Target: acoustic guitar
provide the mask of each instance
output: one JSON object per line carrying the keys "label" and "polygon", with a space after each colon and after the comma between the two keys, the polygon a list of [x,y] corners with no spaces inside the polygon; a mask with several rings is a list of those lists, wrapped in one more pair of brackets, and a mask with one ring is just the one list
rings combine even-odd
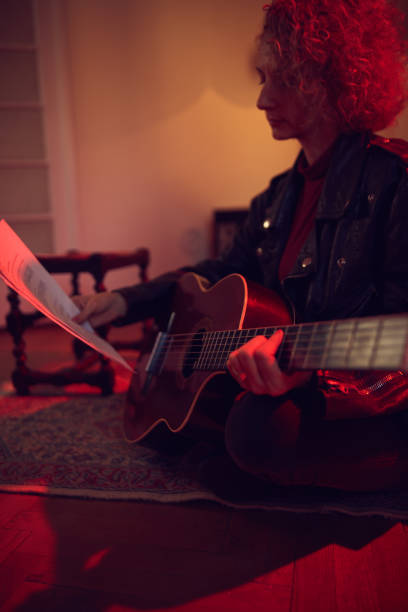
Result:
{"label": "acoustic guitar", "polygon": [[138,442],[159,423],[163,421],[172,432],[180,431],[189,421],[198,398],[213,377],[225,374],[229,354],[257,335],[271,336],[278,329],[283,329],[284,337],[276,355],[277,360],[282,370],[356,370],[393,372],[406,378],[404,373],[408,368],[408,314],[388,315],[298,324],[294,324],[284,301],[276,294],[260,286],[250,284],[239,274],[229,275],[209,289],[203,279],[189,272],[178,283],[173,302],[173,313],[168,331],[159,333],[150,354],[142,355],[131,381],[125,405],[124,429],[128,441]]}

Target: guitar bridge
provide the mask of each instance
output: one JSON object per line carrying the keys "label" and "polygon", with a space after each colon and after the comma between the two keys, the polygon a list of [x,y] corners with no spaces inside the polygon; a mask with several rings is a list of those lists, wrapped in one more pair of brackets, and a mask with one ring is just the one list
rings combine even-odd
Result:
{"label": "guitar bridge", "polygon": [[157,336],[145,369],[146,373],[146,378],[142,390],[142,394],[146,395],[152,379],[154,375],[160,375],[164,362],[164,357],[162,358],[165,343],[169,335],[175,316],[174,311],[170,316],[166,332],[159,332]]}

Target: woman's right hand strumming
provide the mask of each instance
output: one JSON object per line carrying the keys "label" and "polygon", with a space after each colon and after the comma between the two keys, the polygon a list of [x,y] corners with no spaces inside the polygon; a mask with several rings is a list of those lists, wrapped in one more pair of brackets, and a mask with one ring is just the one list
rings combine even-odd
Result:
{"label": "woman's right hand strumming", "polygon": [[74,317],[74,321],[81,324],[87,321],[95,328],[108,324],[117,319],[127,314],[127,305],[125,299],[120,293],[114,292],[102,292],[89,295],[77,295],[72,298],[77,307],[80,309],[80,313]]}

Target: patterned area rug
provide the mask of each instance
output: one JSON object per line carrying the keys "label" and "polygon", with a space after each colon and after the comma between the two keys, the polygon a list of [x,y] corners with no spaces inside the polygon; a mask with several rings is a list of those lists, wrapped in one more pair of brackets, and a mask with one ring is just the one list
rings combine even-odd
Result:
{"label": "patterned area rug", "polygon": [[117,394],[108,398],[92,395],[62,396],[0,397],[0,491],[92,498],[168,502],[185,502],[197,500],[208,500],[234,507],[324,513],[337,512],[363,516],[380,516],[396,519],[408,519],[408,493],[367,494],[345,493],[330,490],[270,487],[237,489],[232,493],[215,490],[203,482],[200,469],[208,458],[208,448],[199,446],[181,456],[165,456],[141,445],[129,444],[123,439],[122,426],[123,395]]}

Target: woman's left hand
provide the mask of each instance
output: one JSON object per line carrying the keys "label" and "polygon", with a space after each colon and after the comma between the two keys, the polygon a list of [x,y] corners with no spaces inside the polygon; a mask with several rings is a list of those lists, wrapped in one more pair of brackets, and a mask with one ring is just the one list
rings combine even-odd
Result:
{"label": "woman's left hand", "polygon": [[282,330],[278,330],[269,338],[262,336],[257,336],[230,354],[227,364],[228,369],[230,373],[244,389],[258,395],[267,394],[275,397],[286,394],[290,390],[307,384],[313,375],[311,371],[299,371],[289,374],[283,373],[279,366],[275,356],[284,335]]}

